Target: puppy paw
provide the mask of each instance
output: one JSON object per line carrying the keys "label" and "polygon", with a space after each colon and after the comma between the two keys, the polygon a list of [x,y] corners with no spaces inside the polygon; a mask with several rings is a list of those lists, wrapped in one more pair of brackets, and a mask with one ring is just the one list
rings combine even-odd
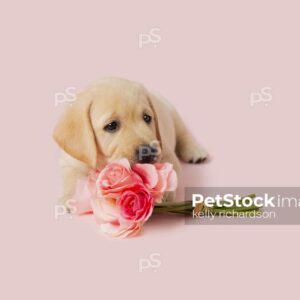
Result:
{"label": "puppy paw", "polygon": [[196,158],[194,161],[194,159],[190,159],[188,162],[188,163],[193,164],[198,164],[202,163],[206,161],[207,157],[198,157],[200,158]]}
{"label": "puppy paw", "polygon": [[187,150],[185,154],[185,158],[187,158],[183,160],[185,161],[192,164],[198,164],[202,163],[207,160],[208,156],[208,155],[207,151],[197,146],[196,146],[192,148]]}

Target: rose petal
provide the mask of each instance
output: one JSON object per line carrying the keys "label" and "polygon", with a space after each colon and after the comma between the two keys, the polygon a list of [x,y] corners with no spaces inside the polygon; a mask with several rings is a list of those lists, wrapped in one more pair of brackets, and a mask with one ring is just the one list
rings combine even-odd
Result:
{"label": "rose petal", "polygon": [[74,195],[73,196],[69,201],[72,203],[72,213],[79,215],[80,215],[93,212],[92,211],[91,203],[91,199],[93,196],[93,186],[87,177],[82,179],[78,179]]}
{"label": "rose petal", "polygon": [[158,181],[158,174],[156,169],[154,165],[152,164],[135,164],[133,167],[133,171],[137,173],[142,179],[145,185],[146,184],[151,189],[155,187],[157,185]]}

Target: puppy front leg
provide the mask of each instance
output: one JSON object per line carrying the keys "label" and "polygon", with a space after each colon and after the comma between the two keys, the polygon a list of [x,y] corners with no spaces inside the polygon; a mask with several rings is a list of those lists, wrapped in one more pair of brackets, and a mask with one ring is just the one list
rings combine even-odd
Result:
{"label": "puppy front leg", "polygon": [[207,151],[204,148],[200,147],[196,140],[194,138],[186,127],[184,123],[181,118],[175,110],[173,116],[175,125],[176,135],[176,152],[179,158],[188,163],[197,163],[195,164],[201,163],[207,159],[208,155]]}
{"label": "puppy front leg", "polygon": [[68,200],[71,199],[74,194],[76,185],[77,183],[77,179],[84,177],[86,177],[88,173],[82,170],[72,167],[68,166],[64,166],[63,168],[62,166],[63,184],[63,196],[59,198],[59,203],[63,205],[66,205]]}

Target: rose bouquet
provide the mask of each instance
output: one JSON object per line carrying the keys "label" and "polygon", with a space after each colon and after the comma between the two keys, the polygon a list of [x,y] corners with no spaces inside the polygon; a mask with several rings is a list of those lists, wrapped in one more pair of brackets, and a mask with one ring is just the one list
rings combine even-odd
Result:
{"label": "rose bouquet", "polygon": [[[165,193],[170,192],[175,190],[177,186],[177,176],[171,163],[141,164],[130,165],[127,159],[122,159],[109,164],[102,170],[92,170],[87,177],[78,180],[75,192],[73,196],[69,201],[72,205],[71,212],[80,215],[88,213],[93,213],[98,224],[102,232],[107,235],[114,237],[127,237],[136,235],[140,232],[144,224],[154,212],[166,212],[190,215],[194,209],[203,211],[208,209],[201,204],[195,208],[192,205],[192,201],[178,202],[162,202]],[[219,207],[209,208],[216,216],[225,210],[230,213],[230,209]],[[256,207],[249,208],[241,207],[238,211],[256,211]]]}
{"label": "rose bouquet", "polygon": [[170,191],[174,191],[177,186],[177,177],[172,165],[168,163],[158,164],[137,164],[131,167],[127,159],[123,159],[109,164],[102,170],[92,170],[87,177],[78,181],[75,193],[72,199],[74,211],[77,214],[93,213],[100,228],[105,234],[115,237],[125,237],[135,235],[141,231],[144,223],[148,220],[152,213],[156,203],[161,203],[164,193]]}

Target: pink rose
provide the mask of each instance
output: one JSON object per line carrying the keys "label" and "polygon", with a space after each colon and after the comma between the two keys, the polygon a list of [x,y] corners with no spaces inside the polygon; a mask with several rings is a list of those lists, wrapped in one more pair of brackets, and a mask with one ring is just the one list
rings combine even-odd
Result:
{"label": "pink rose", "polygon": [[141,177],[144,183],[151,191],[155,196],[155,201],[160,203],[164,192],[176,190],[177,184],[177,177],[176,173],[173,168],[172,164],[168,163],[158,163],[154,165],[150,164],[137,164],[133,166],[133,170]]}
{"label": "pink rose", "polygon": [[119,199],[117,200],[117,204],[120,208],[120,212],[122,217],[127,220],[131,220],[137,222],[144,222],[148,220],[153,211],[154,203],[153,197],[147,189],[142,185],[137,185],[128,190],[124,191],[121,195]]}
{"label": "pink rose", "polygon": [[110,237],[121,238],[132,237],[138,235],[141,231],[143,226],[139,223],[131,222],[122,222],[124,223],[114,224],[110,223],[102,224],[100,226],[101,231],[106,235]]}
{"label": "pink rose", "polygon": [[97,222],[99,224],[101,232],[108,236],[113,237],[117,237],[122,238],[134,236],[138,234],[141,231],[143,223],[124,219],[121,214],[121,207],[117,205],[117,200],[110,198],[94,198],[91,203],[92,203],[93,212]]}
{"label": "pink rose", "polygon": [[99,174],[99,171],[95,170],[91,170],[93,171],[90,171],[88,177],[84,178],[77,179],[77,183],[73,197],[67,201],[67,203],[70,208],[72,213],[75,214],[80,215],[90,213],[92,213],[91,200],[92,198],[96,196],[96,187],[95,183],[97,178]]}
{"label": "pink rose", "polygon": [[97,190],[101,195],[106,196],[114,197],[120,194],[124,190],[138,183],[141,183],[141,178],[135,174],[132,170],[130,165],[127,159],[121,159],[121,160],[113,162],[107,165],[100,173],[96,182]]}
{"label": "pink rose", "polygon": [[158,183],[155,188],[156,191],[159,192],[172,191],[176,190],[177,186],[177,177],[176,173],[173,168],[173,165],[169,163],[158,163],[154,165],[158,173]]}
{"label": "pink rose", "polygon": [[144,184],[150,189],[154,189],[155,187],[158,183],[158,173],[156,168],[155,165],[151,164],[135,164],[132,168],[134,172],[140,176]]}
{"label": "pink rose", "polygon": [[140,232],[144,223],[148,220],[152,213],[154,208],[154,202],[160,202],[165,191],[175,191],[177,184],[177,177],[172,165],[168,163],[158,164],[137,164],[131,167],[127,159],[123,159],[109,164],[100,172],[97,170],[92,170],[87,178],[78,180],[75,193],[72,200],[76,203],[74,206],[77,214],[93,212],[97,222],[99,223],[101,231],[110,236],[117,237],[123,237],[134,236]]}

